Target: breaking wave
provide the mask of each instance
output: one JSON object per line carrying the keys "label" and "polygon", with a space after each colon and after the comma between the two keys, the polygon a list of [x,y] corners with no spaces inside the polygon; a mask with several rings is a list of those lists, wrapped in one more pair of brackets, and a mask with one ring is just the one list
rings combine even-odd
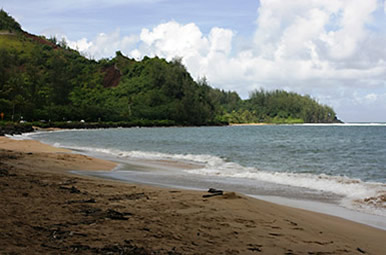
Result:
{"label": "breaking wave", "polygon": [[[273,172],[261,170],[255,167],[245,167],[239,164],[227,161],[223,158],[211,155],[181,154],[171,154],[156,152],[134,151],[125,151],[114,149],[83,147],[70,147],[70,149],[76,150],[80,150],[93,153],[100,153],[104,154],[128,161],[137,159],[144,160],[168,160],[196,164],[202,167],[195,169],[182,169],[185,173],[203,176],[214,176],[254,180],[259,181],[308,189],[315,190],[321,192],[329,192],[344,197],[340,204],[347,208],[378,215],[386,217],[386,184],[373,182],[366,182],[344,176],[332,176],[324,174],[299,173],[283,172]],[[61,147],[57,142],[54,146]]]}

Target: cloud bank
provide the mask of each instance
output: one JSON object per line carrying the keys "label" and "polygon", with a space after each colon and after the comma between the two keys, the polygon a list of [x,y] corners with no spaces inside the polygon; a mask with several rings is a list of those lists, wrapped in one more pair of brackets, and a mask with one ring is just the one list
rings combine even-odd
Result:
{"label": "cloud bank", "polygon": [[386,113],[386,34],[377,32],[375,12],[380,10],[386,12],[386,4],[376,0],[299,0],[295,1],[261,0],[256,19],[256,28],[252,37],[248,41],[237,37],[237,32],[226,28],[214,27],[205,35],[195,23],[183,24],[173,21],[160,24],[150,29],[145,27],[139,35],[121,36],[119,29],[109,34],[99,34],[92,42],[84,38],[76,42],[70,42],[69,45],[94,58],[109,57],[113,56],[116,50],[120,50],[126,55],[139,59],[145,56],[158,56],[170,60],[177,56],[183,58],[183,63],[195,78],[206,76],[211,84],[216,87],[236,91],[245,98],[251,90],[262,88],[269,89],[285,89],[315,96],[320,102],[332,105],[345,120],[355,120],[357,114],[350,109],[354,107],[365,109],[372,113],[362,118],[361,121],[371,121],[381,112]]}

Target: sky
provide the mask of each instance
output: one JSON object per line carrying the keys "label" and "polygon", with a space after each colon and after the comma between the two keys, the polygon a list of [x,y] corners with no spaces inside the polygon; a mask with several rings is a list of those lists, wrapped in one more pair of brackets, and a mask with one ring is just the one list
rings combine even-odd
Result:
{"label": "sky", "polygon": [[80,51],[83,55],[93,59],[112,58],[119,49],[126,56],[140,60],[145,56],[157,56],[171,60],[176,57],[182,58],[183,63],[195,80],[205,76],[212,87],[235,91],[243,98],[248,98],[250,92],[257,89],[273,90],[281,89],[311,96],[319,102],[333,107],[340,119],[346,122],[386,122],[386,0],[237,0],[65,0],[0,0],[0,6],[18,21],[24,30],[34,34],[50,37],[65,38],[69,46]]}

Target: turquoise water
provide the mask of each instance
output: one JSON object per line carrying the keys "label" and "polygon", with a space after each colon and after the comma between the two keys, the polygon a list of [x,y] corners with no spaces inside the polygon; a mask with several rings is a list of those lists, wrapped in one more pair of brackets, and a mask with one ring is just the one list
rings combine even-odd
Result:
{"label": "turquoise water", "polygon": [[32,137],[47,143],[78,150],[88,153],[99,153],[129,164],[133,160],[165,160],[198,164],[200,168],[190,169],[181,169],[177,172],[166,170],[152,174],[121,168],[116,174],[122,179],[139,178],[144,182],[155,183],[159,182],[168,185],[200,187],[211,184],[226,184],[241,188],[243,192],[256,194],[303,197],[310,199],[335,200],[344,206],[386,216],[386,125],[293,125],[259,126],[215,127],[104,129],[100,130],[76,130],[33,134]]}

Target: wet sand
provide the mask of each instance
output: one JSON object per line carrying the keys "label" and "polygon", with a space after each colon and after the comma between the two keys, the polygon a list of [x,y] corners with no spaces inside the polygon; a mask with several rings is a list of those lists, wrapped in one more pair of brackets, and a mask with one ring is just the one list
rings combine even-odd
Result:
{"label": "wet sand", "polygon": [[145,254],[382,254],[386,249],[386,231],[335,217],[274,204],[226,191],[224,195],[204,198],[205,192],[168,189],[118,182],[71,174],[68,170],[109,170],[115,167],[114,163],[77,154],[33,141],[17,141],[6,138],[0,138],[0,248],[1,254]]}

